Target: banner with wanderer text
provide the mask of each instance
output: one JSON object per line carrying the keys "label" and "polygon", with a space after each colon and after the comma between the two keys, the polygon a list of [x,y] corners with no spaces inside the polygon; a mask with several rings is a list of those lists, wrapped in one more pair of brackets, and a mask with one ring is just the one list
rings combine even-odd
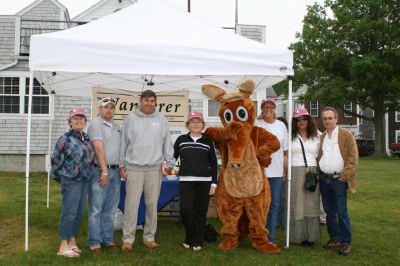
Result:
{"label": "banner with wanderer text", "polygon": [[[99,101],[105,97],[112,97],[116,102],[114,120],[121,125],[125,119],[139,104],[139,97],[142,91],[131,91],[116,89],[112,89],[97,87],[92,88],[92,118],[94,118],[98,115]],[[184,90],[179,90],[181,91],[156,92],[157,100],[156,110],[166,117],[170,126],[184,127],[188,112],[188,93]]]}

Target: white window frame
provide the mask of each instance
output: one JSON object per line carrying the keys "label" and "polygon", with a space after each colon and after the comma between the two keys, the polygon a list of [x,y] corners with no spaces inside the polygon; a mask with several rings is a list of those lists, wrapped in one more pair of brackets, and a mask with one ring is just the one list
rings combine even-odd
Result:
{"label": "white window frame", "polygon": [[[32,97],[32,101],[34,104],[34,98],[41,97],[41,98],[46,97],[48,98],[48,113],[46,114],[40,114],[32,113],[32,115],[49,115],[50,113],[50,95],[48,94],[33,94]],[[29,84],[27,80],[28,79],[29,81],[29,77],[28,77],[24,79],[25,83],[25,86],[23,91],[24,97],[25,95],[24,100],[29,97]],[[27,112],[25,114],[25,107],[26,102],[24,101],[23,111],[24,114],[28,115],[27,114]],[[47,92],[41,85],[40,87]],[[35,88],[33,86],[33,93]],[[32,85],[35,86],[35,84]],[[28,92],[25,91],[28,90]]]}
{"label": "white window frame", "polygon": [[[360,117],[358,118],[359,124],[360,125],[361,125],[365,122],[363,121],[364,119]],[[359,115],[363,115],[363,111],[361,108],[358,113]]]}
{"label": "white window frame", "polygon": [[[345,103],[343,106],[343,110],[350,111],[351,113],[353,109],[352,109],[353,107],[352,102],[348,102],[350,103]],[[348,114],[344,112],[344,117],[347,118],[352,118],[353,116],[354,115]]]}
{"label": "white window frame", "polygon": [[[0,76],[4,78],[19,78],[19,112],[17,113],[0,113],[0,119],[16,119],[27,118],[28,116],[24,109],[25,109],[25,96],[29,95],[25,93],[26,87],[26,78],[30,78],[29,73],[21,72],[3,72]],[[50,119],[50,94],[48,94],[49,100],[49,112],[46,114],[36,114],[32,113],[32,117],[36,119],[42,119],[46,120]]]}
{"label": "white window frame", "polygon": [[395,111],[395,122],[400,122],[400,112],[399,111]]}
{"label": "white window frame", "polygon": [[[17,77],[5,77],[1,76],[0,78],[6,79],[7,78],[14,79],[18,79],[18,86],[14,86],[11,88],[11,92],[10,94],[2,93],[0,95],[2,97],[17,97],[19,98],[18,103],[19,104],[18,109],[18,113],[1,113],[7,115],[17,114],[21,112],[21,105],[20,88],[21,88],[20,79]],[[14,88],[15,89],[18,89],[18,93],[13,93]]]}
{"label": "white window frame", "polygon": [[400,130],[396,130],[395,133],[395,141],[396,143],[400,143]]}
{"label": "white window frame", "polygon": [[[310,116],[313,117],[319,117],[319,102],[317,101],[311,101],[309,102],[310,110]],[[313,107],[313,104],[316,103],[316,107]],[[316,111],[316,114],[313,114],[313,111]]]}
{"label": "white window frame", "polygon": [[204,99],[203,102],[203,112],[204,118],[206,122],[220,122],[220,120],[219,116],[210,116],[208,112],[208,109],[209,101],[214,101],[210,99]]}

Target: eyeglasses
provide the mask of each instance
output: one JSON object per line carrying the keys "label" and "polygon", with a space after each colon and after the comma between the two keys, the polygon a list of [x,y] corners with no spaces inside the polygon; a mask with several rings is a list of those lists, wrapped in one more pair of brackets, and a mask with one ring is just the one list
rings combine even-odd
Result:
{"label": "eyeglasses", "polygon": [[110,102],[112,102],[114,104],[117,102],[111,97],[103,97],[105,98],[101,99],[100,103],[101,105],[103,104],[105,105],[109,103]]}
{"label": "eyeglasses", "polygon": [[308,117],[306,116],[301,116],[296,118],[296,122],[303,121],[309,120],[308,119]]}

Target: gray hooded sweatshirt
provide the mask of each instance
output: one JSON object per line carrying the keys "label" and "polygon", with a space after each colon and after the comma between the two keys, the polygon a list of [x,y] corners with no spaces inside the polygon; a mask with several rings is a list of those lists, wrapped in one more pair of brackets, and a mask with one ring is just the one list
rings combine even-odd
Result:
{"label": "gray hooded sweatshirt", "polygon": [[166,161],[168,165],[173,166],[175,162],[173,155],[174,151],[167,119],[162,115],[156,111],[150,115],[146,115],[140,111],[140,105],[125,119],[123,127],[121,143],[120,158],[121,164],[127,168],[127,170],[159,170],[163,161]]}

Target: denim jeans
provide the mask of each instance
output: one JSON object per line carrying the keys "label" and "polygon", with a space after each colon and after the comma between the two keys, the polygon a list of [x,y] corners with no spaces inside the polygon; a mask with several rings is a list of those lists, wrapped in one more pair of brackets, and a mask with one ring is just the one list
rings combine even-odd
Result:
{"label": "denim jeans", "polygon": [[324,209],[326,213],[327,228],[330,239],[338,240],[342,243],[352,243],[352,237],[350,219],[348,214],[347,203],[347,183],[343,182],[338,179],[334,179],[321,175],[320,178],[320,188],[322,201]]}
{"label": "denim jeans", "polygon": [[268,214],[267,221],[267,228],[269,232],[268,241],[274,243],[275,243],[276,224],[277,222],[278,213],[280,202],[281,195],[282,179],[281,177],[271,177],[273,178],[268,178],[271,194],[271,202]]}
{"label": "denim jeans", "polygon": [[93,167],[93,175],[89,189],[89,203],[88,220],[89,224],[88,231],[88,246],[104,246],[113,243],[114,229],[114,220],[115,212],[119,202],[120,192],[120,177],[118,169],[109,169],[108,183],[104,186],[102,186],[98,183],[101,175],[101,169],[98,167]]}
{"label": "denim jeans", "polygon": [[73,179],[67,178],[61,178],[62,205],[61,216],[60,220],[59,233],[59,240],[67,240],[72,237],[76,237],[81,223],[84,215],[85,204],[88,191],[89,181],[87,180],[82,180],[78,181]]}
{"label": "denim jeans", "polygon": [[286,211],[287,213],[286,206],[286,200],[287,186],[287,182],[282,182],[280,197],[280,203],[278,211],[277,220],[277,225],[280,226],[285,226],[286,228]]}

